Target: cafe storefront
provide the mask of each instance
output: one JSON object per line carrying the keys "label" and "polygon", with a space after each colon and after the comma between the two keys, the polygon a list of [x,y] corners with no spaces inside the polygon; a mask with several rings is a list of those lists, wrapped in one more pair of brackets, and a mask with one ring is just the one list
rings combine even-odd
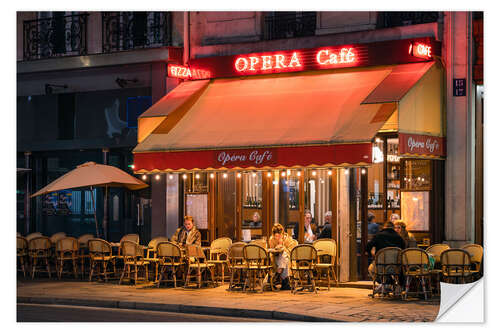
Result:
{"label": "cafe storefront", "polygon": [[[363,250],[368,238],[367,217],[370,211],[379,223],[386,221],[392,213],[398,213],[422,243],[439,241],[443,231],[443,192],[445,144],[443,71],[439,60],[441,44],[430,38],[416,39],[194,59],[188,66],[168,65],[168,74],[184,81],[139,117],[138,144],[134,150],[134,171],[152,182],[163,177],[179,186],[170,186],[168,196],[177,196],[179,211],[179,226],[183,215],[192,215],[206,244],[219,237],[229,237],[235,241],[247,241],[258,238],[269,238],[273,224],[280,223],[300,242],[304,234],[304,211],[309,210],[320,230],[325,222],[325,213],[331,211],[332,238],[338,243],[339,277],[341,281],[364,279],[368,260]],[[297,224],[298,235],[293,234]]]}

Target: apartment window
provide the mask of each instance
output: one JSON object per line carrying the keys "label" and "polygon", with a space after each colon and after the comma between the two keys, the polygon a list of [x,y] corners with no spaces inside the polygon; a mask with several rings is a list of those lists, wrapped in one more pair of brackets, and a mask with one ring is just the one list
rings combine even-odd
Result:
{"label": "apartment window", "polygon": [[265,20],[264,39],[268,40],[299,37],[314,36],[316,28],[316,12],[270,12],[265,15]]}
{"label": "apartment window", "polygon": [[127,128],[137,128],[138,117],[152,105],[152,96],[139,96],[137,97],[131,97],[127,98]]}

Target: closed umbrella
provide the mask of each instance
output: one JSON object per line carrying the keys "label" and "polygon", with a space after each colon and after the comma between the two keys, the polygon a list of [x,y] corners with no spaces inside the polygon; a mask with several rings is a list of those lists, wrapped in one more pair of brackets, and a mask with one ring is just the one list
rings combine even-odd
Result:
{"label": "closed umbrella", "polygon": [[[107,187],[124,187],[133,190],[138,190],[149,186],[148,185],[118,168],[112,166],[100,164],[93,162],[86,162],[55,180],[31,196],[33,197],[62,190],[77,188],[90,187],[91,191],[95,187],[105,187],[105,200],[107,200]],[[98,225],[95,206],[95,198],[91,196],[94,208],[94,215],[96,227],[96,235],[99,236],[98,231]],[[107,228],[107,215],[105,211],[103,223],[103,227],[105,232],[105,238],[107,238],[106,232]]]}

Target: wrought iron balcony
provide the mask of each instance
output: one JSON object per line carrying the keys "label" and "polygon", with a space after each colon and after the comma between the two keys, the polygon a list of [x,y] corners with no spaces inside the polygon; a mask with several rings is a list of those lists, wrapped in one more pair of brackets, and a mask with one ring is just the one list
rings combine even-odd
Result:
{"label": "wrought iron balcony", "polygon": [[266,15],[265,22],[264,39],[269,40],[285,38],[301,37],[310,36],[314,36],[316,28],[316,12],[273,12]]}
{"label": "wrought iron balcony", "polygon": [[88,14],[65,15],[61,12],[53,12],[52,17],[26,21],[23,22],[23,56],[24,60],[31,60],[67,56],[83,55],[87,53],[87,22]]}
{"label": "wrought iron balcony", "polygon": [[171,13],[167,12],[103,12],[102,15],[102,47],[103,53],[107,53],[142,48],[150,48],[166,46],[170,46],[172,39],[172,24]]}
{"label": "wrought iron balcony", "polygon": [[386,28],[402,26],[421,24],[428,23],[437,22],[439,18],[439,12],[423,11],[425,12],[379,12],[378,19],[377,28]]}

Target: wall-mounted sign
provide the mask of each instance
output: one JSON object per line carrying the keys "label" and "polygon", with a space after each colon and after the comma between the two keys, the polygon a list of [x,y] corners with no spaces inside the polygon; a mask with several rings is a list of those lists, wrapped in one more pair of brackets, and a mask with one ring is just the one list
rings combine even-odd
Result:
{"label": "wall-mounted sign", "polygon": [[168,64],[167,69],[167,76],[170,77],[185,79],[205,79],[210,78],[211,75],[209,71],[174,64]]}
{"label": "wall-mounted sign", "polygon": [[466,79],[464,78],[462,79],[453,79],[453,96],[466,96]]}
{"label": "wall-mounted sign", "polygon": [[[280,51],[200,58],[191,60],[188,67],[173,65],[169,65],[168,76],[190,79],[199,79],[269,74],[337,68],[359,67],[381,65],[404,64],[432,60],[433,55],[440,56],[440,43],[430,38],[413,39],[378,42],[363,44],[353,44],[333,46],[327,46],[309,49],[286,50]],[[194,69],[200,72],[195,76]]]}
{"label": "wall-mounted sign", "polygon": [[400,155],[420,155],[437,156],[441,157],[446,155],[445,146],[445,139],[441,137],[423,135],[400,133],[399,136],[399,141]]}
{"label": "wall-mounted sign", "polygon": [[244,165],[247,167],[249,166],[260,167],[271,164],[276,161],[277,153],[275,149],[246,149],[242,150],[238,150],[216,151],[215,154],[216,165],[220,167],[229,167],[240,166]]}
{"label": "wall-mounted sign", "polygon": [[432,58],[432,47],[430,44],[419,42],[415,42],[417,43],[412,43],[410,46],[410,51],[409,53],[414,56],[419,58],[430,59]]}

